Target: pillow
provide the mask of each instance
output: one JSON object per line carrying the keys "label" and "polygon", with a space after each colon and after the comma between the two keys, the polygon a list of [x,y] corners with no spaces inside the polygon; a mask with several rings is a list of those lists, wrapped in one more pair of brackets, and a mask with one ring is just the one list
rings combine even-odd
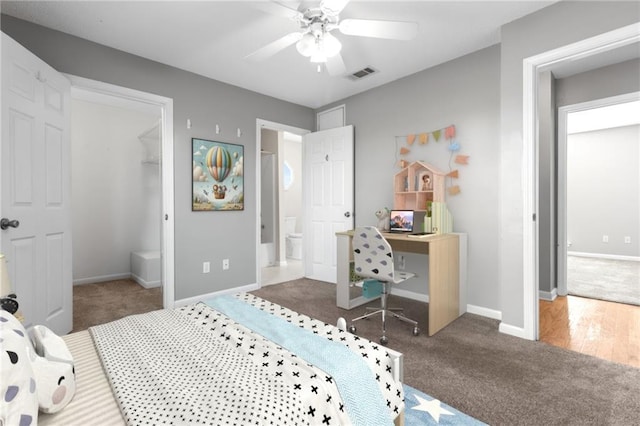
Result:
{"label": "pillow", "polygon": [[0,345],[2,349],[0,356],[0,424],[26,426],[37,424],[38,412],[38,398],[35,375],[30,360],[30,352],[34,351],[24,327],[15,317],[6,311],[0,309]]}
{"label": "pillow", "polygon": [[38,325],[33,327],[32,332],[35,345],[35,351],[32,355],[32,364],[38,387],[37,389],[40,411],[47,413],[54,413],[63,409],[71,400],[75,394],[76,386],[73,358],[64,340],[45,326]]}

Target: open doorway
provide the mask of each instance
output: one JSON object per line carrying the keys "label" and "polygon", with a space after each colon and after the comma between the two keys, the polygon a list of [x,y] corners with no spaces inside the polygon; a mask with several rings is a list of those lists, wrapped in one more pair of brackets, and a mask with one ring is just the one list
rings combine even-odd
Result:
{"label": "open doorway", "polygon": [[[92,250],[92,263],[101,262],[111,268],[105,273],[74,270],[74,284],[103,281],[128,276],[135,287],[143,290],[147,287],[160,295],[154,306],[169,308],[174,306],[174,286],[173,151],[173,101],[168,98],[79,77],[67,75],[72,83],[72,96],[76,125],[70,129],[81,151],[74,152],[74,163],[88,171],[84,179],[80,170],[72,170],[73,185],[78,186],[78,180],[89,180],[102,173],[106,178],[80,188],[74,201],[80,216],[73,215],[77,238],[92,239],[87,246],[98,246],[96,232],[106,230],[111,233],[109,248],[117,248],[109,254],[97,254]],[[123,300],[136,297],[114,294],[113,299],[118,305],[112,305],[113,311],[124,308]],[[91,213],[90,204],[95,204],[99,210]],[[74,258],[74,266],[81,262]],[[97,141],[103,146],[95,146]]]}
{"label": "open doorway", "polygon": [[559,108],[559,149],[562,153],[558,166],[559,185],[561,189],[558,202],[559,221],[558,234],[562,243],[559,247],[558,264],[563,269],[558,271],[558,293],[635,305],[640,305],[640,181],[640,93],[619,96]]}
{"label": "open doorway", "polygon": [[302,194],[303,176],[302,135],[309,131],[274,123],[259,121],[258,126],[259,169],[257,174],[260,178],[259,221],[259,233],[261,240],[257,257],[259,272],[258,276],[260,285],[271,285],[304,277],[303,248],[304,235],[303,231],[304,213]]}
{"label": "open doorway", "polygon": [[640,366],[631,349],[639,343],[630,331],[640,318],[640,202],[640,96],[638,92],[624,95],[558,107],[557,218],[557,296],[544,300],[541,279],[540,322],[540,340],[552,345],[632,366]]}

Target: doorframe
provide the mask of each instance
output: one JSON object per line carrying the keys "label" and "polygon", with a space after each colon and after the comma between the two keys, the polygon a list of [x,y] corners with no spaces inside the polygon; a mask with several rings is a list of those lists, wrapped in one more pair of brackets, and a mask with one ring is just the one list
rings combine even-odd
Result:
{"label": "doorframe", "polygon": [[537,106],[538,72],[550,69],[555,65],[584,58],[640,41],[640,23],[636,23],[529,57],[523,60],[523,153],[521,177],[523,190],[523,250],[522,254],[523,262],[522,276],[523,284],[523,308],[524,324],[521,337],[531,340],[539,340],[539,284],[538,267],[539,227],[536,218],[538,214],[538,180],[539,168],[537,152],[539,148],[537,127],[538,119]]}
{"label": "doorframe", "polygon": [[162,223],[161,249],[163,308],[174,308],[175,292],[174,213],[174,167],[173,148],[174,144],[173,127],[173,99],[149,93],[68,74],[64,74],[71,82],[72,89],[74,88],[142,103],[160,108],[161,122],[161,172],[162,212],[164,219]]}
{"label": "doorframe", "polygon": [[[261,227],[260,211],[261,205],[261,175],[260,171],[261,163],[259,160],[261,157],[261,130],[264,128],[276,131],[286,131],[293,134],[304,135],[312,132],[310,130],[257,118],[256,123],[256,168],[255,172],[256,180],[255,184],[256,192],[255,190],[256,197],[255,201],[256,209],[255,217],[256,229],[256,282],[259,288],[262,287],[261,266],[261,241],[260,243]],[[306,198],[307,196],[303,190],[302,198],[303,208],[303,214],[306,214]],[[302,143],[303,156],[305,147]],[[279,171],[279,159],[278,157],[277,166]],[[279,228],[281,233],[282,224],[281,222]]]}
{"label": "doorframe", "polygon": [[567,168],[568,164],[567,149],[568,133],[567,135],[568,116],[572,113],[636,101],[640,100],[640,92],[634,92],[565,106],[558,108],[558,133],[557,137],[558,145],[557,186],[557,235],[558,239],[557,262],[557,291],[559,296],[566,296],[568,293],[567,280],[567,254],[568,250],[567,227]]}

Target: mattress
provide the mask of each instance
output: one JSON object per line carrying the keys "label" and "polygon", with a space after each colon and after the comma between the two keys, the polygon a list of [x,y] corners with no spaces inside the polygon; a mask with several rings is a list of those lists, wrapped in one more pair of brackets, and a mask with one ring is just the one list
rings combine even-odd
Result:
{"label": "mattress", "polygon": [[[109,377],[105,371],[105,365],[98,350],[89,330],[63,336],[75,360],[76,382],[76,393],[72,401],[61,412],[54,414],[47,414],[41,413],[39,417],[39,425],[76,425],[84,424],[119,425],[126,425],[118,401],[114,396]],[[383,348],[387,353],[386,370],[392,369],[393,385],[399,387],[402,377],[402,354]],[[329,334],[334,327],[311,319],[307,320],[299,319],[305,317],[281,307],[277,315],[289,318],[288,321],[296,323],[309,323],[298,327],[307,328],[320,328],[324,326]],[[402,424],[404,404],[401,402],[400,410],[395,418],[395,424]],[[267,302],[271,311],[275,305]],[[244,297],[250,297],[254,303],[256,298],[252,295]],[[357,342],[358,338],[354,336]]]}

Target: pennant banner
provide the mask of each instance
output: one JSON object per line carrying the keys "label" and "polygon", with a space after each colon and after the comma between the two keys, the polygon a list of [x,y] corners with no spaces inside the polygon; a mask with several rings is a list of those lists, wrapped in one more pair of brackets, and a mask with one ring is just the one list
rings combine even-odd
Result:
{"label": "pennant banner", "polygon": [[457,155],[454,161],[458,164],[464,164],[464,165],[468,164],[469,155]]}
{"label": "pennant banner", "polygon": [[401,147],[400,149],[400,153],[401,155],[405,155],[409,153],[410,151],[409,149],[405,147]]}
{"label": "pennant banner", "polygon": [[455,136],[455,127],[453,124],[445,129],[445,138],[448,139],[453,139]]}
{"label": "pennant banner", "polygon": [[427,143],[428,143],[428,134],[426,133],[421,133],[419,136],[419,142],[422,146],[423,145]]}
{"label": "pennant banner", "polygon": [[433,135],[436,142],[438,142],[440,138],[441,132],[440,130],[435,130],[437,131],[433,131],[432,134]]}
{"label": "pennant banner", "polygon": [[412,134],[407,136],[407,143],[408,145],[412,145],[414,143],[416,136],[415,134]]}
{"label": "pennant banner", "polygon": [[459,176],[459,171],[456,169],[446,174],[447,177],[456,178],[460,177]]}
{"label": "pennant banner", "polygon": [[449,195],[456,195],[460,193],[461,191],[459,186],[456,185],[454,186],[449,187],[448,191]]}

